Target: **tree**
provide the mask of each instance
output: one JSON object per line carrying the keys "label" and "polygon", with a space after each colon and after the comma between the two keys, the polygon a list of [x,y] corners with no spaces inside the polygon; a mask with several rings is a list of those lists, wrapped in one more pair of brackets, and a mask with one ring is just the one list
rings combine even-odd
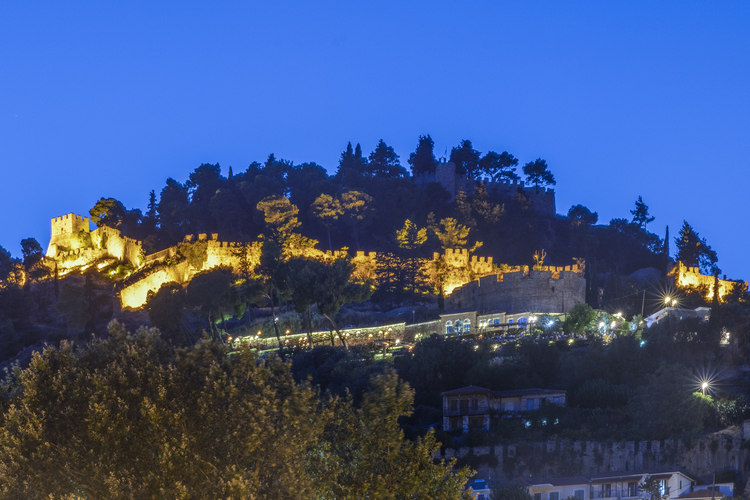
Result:
{"label": "tree", "polygon": [[556,182],[552,173],[548,169],[546,161],[540,158],[532,162],[525,164],[523,168],[523,172],[527,177],[527,181],[534,184],[538,188],[541,184],[542,186],[549,185],[555,185]]}
{"label": "tree", "polygon": [[327,417],[309,386],[295,384],[288,366],[273,358],[260,364],[255,354],[244,348],[230,357],[225,347],[206,341],[180,351],[163,340],[157,331],[142,329],[131,335],[115,322],[110,325],[108,338],[98,337],[78,348],[64,340],[58,348],[50,347],[34,355],[27,370],[16,369],[12,374],[14,383],[5,387],[2,427],[0,498],[283,498],[318,497],[317,486],[307,472],[310,451],[326,446],[320,439]]}
{"label": "tree", "polygon": [[566,333],[571,333],[579,335],[585,332],[596,318],[596,313],[587,303],[580,303],[573,306],[567,315],[564,323],[563,328]]}
{"label": "tree", "polygon": [[159,223],[158,204],[156,200],[156,195],[154,190],[151,190],[149,194],[149,202],[147,207],[147,211],[142,221],[142,227],[143,231],[146,236],[153,236],[157,228]]}
{"label": "tree", "polygon": [[360,250],[359,234],[362,228],[367,222],[373,211],[371,204],[373,200],[371,196],[363,192],[351,190],[341,194],[340,201],[341,210],[343,219],[351,229],[354,237],[357,250]]}
{"label": "tree", "polygon": [[258,203],[257,210],[263,213],[264,220],[266,224],[266,236],[280,246],[283,246],[285,242],[294,231],[301,225],[298,220],[297,216],[299,209],[290,202],[288,198],[281,196],[273,196],[264,199]]}
{"label": "tree", "polygon": [[137,230],[142,218],[141,212],[137,209],[131,210],[127,210],[121,202],[113,198],[101,198],[89,212],[91,221],[95,223],[97,227],[106,226],[119,229],[124,233],[128,234],[128,231]]}
{"label": "tree", "polygon": [[453,218],[445,218],[440,221],[440,225],[442,226],[442,230],[436,228],[435,233],[441,243],[443,250],[449,249],[462,248],[466,246],[468,237],[470,230],[469,228],[460,224]]}
{"label": "tree", "polygon": [[698,234],[686,221],[683,221],[683,225],[678,236],[675,241],[677,251],[676,256],[676,260],[682,262],[685,266],[692,267],[699,267],[702,272],[709,274],[717,274],[721,273],[717,265],[718,258],[716,253]]}
{"label": "tree", "polygon": [[510,181],[516,181],[521,178],[515,172],[519,161],[512,155],[505,151],[499,154],[493,151],[489,151],[479,162],[479,171],[495,181],[506,179]]}
{"label": "tree", "polygon": [[339,218],[343,213],[339,200],[327,194],[321,194],[314,202],[311,207],[312,214],[316,219],[320,220],[326,229],[329,246],[329,250],[333,251],[331,240],[331,227]]}
{"label": "tree", "polygon": [[183,323],[186,298],[182,286],[174,282],[163,284],[155,294],[150,291],[147,303],[147,307],[150,323],[159,330],[164,338],[169,340],[176,345],[184,345],[187,340],[187,331]]}
{"label": "tree", "polygon": [[643,201],[641,196],[639,196],[635,203],[635,209],[630,211],[633,216],[632,223],[636,224],[646,229],[647,224],[655,220],[655,217],[649,217],[649,207]]}
{"label": "tree", "polygon": [[411,166],[412,174],[414,176],[427,174],[428,173],[434,173],[436,169],[437,161],[434,155],[434,143],[429,134],[425,136],[419,136],[418,144],[415,152],[411,153],[408,162]]}
{"label": "tree", "polygon": [[356,283],[350,281],[354,267],[348,259],[338,259],[329,264],[325,264],[318,282],[318,291],[316,300],[319,313],[327,318],[332,328],[338,335],[344,347],[348,349],[348,344],[342,335],[334,318],[342,306],[348,303],[366,301],[372,294],[374,286],[372,282]]}
{"label": "tree", "polygon": [[518,483],[504,483],[493,488],[490,496],[490,500],[531,500],[532,498],[528,491],[528,488]]}
{"label": "tree", "polygon": [[320,482],[324,498],[370,498],[397,499],[414,498],[447,499],[471,499],[470,495],[462,487],[472,472],[466,467],[450,472],[456,461],[433,463],[432,455],[440,446],[435,439],[433,431],[413,443],[406,439],[398,424],[398,418],[412,415],[413,390],[405,383],[400,381],[393,370],[374,378],[371,383],[372,389],[364,395],[361,409],[350,410],[351,402],[338,400],[332,405],[332,416],[324,431],[328,446],[320,450],[313,465],[315,478]]}
{"label": "tree", "polygon": [[596,224],[598,220],[598,212],[593,212],[583,205],[578,204],[571,207],[568,212],[567,216],[571,223],[575,227],[590,226]]}
{"label": "tree", "polygon": [[160,221],[160,230],[166,243],[174,244],[182,240],[186,234],[190,234],[190,223],[188,218],[189,204],[187,188],[172,178],[168,178],[165,185],[160,194],[160,200],[158,206],[158,210]]}
{"label": "tree", "polygon": [[227,315],[231,318],[234,314],[241,313],[241,308],[244,308],[244,302],[232,285],[232,273],[230,268],[217,268],[197,274],[191,281],[186,288],[188,307],[199,308],[199,314],[208,321],[209,333],[214,339],[221,340],[221,335],[216,326],[216,320],[222,321],[222,328],[226,333],[226,326],[225,322]]}
{"label": "tree", "polygon": [[407,250],[413,250],[424,244],[427,239],[427,228],[419,228],[407,218],[403,228],[397,231],[397,241],[400,248]]}
{"label": "tree", "polygon": [[367,159],[363,157],[360,143],[353,149],[350,141],[346,149],[342,154],[339,161],[339,167],[334,177],[335,181],[346,187],[355,187],[360,185],[367,169]]}
{"label": "tree", "polygon": [[460,175],[465,175],[470,179],[476,178],[480,171],[479,162],[480,156],[480,152],[474,149],[470,140],[462,140],[458,147],[452,148],[450,157],[450,161],[456,165],[456,173]]}
{"label": "tree", "polygon": [[388,146],[381,138],[376,147],[369,156],[368,169],[372,177],[382,177],[386,178],[405,177],[407,172],[401,165],[399,161],[399,157],[391,146]]}
{"label": "tree", "polygon": [[74,285],[74,283],[63,283],[59,299],[56,305],[56,309],[65,317],[68,329],[72,331],[79,331],[83,330],[92,318],[91,317],[89,305],[86,300],[84,287]]}
{"label": "tree", "polygon": [[694,378],[689,370],[681,366],[661,364],[655,374],[648,377],[648,383],[640,387],[628,402],[627,411],[630,416],[633,433],[641,439],[683,439],[689,441],[700,436],[707,409],[700,397],[693,394]]}
{"label": "tree", "polygon": [[669,493],[667,491],[663,491],[659,480],[652,476],[648,476],[643,479],[642,484],[639,484],[638,488],[640,492],[644,494],[644,496],[650,500],[664,500],[669,497]]}
{"label": "tree", "polygon": [[45,278],[50,275],[50,269],[45,266],[43,262],[44,254],[41,246],[34,237],[21,240],[23,260],[23,266],[27,277],[31,280],[37,280]]}
{"label": "tree", "polygon": [[[278,280],[286,291],[283,295],[288,296],[294,305],[295,311],[302,315],[309,344],[311,349],[315,346],[312,334],[311,307],[315,305],[320,294],[326,292],[320,288],[325,279],[326,265],[320,261],[308,258],[300,257],[291,259],[280,265],[279,276]],[[331,341],[333,346],[333,337]]]}

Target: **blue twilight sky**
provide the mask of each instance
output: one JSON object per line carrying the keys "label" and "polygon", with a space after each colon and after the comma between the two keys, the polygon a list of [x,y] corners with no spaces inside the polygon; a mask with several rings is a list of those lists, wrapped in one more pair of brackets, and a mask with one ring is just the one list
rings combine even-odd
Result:
{"label": "blue twilight sky", "polygon": [[750,2],[543,2],[438,2],[309,2],[19,2],[0,2],[0,245],[20,257],[20,239],[33,236],[47,246],[50,218],[70,212],[86,214],[100,196],[115,197],[130,207],[145,208],[151,188],[159,192],[169,176],[182,181],[202,162],[217,162],[238,172],[271,153],[294,162],[316,161],[333,173],[347,141],[360,142],[367,154],[381,137],[395,148],[404,165],[420,134],[432,134],[438,154],[469,138],[481,152],[508,150],[524,163],[542,156],[557,178],[558,213],[579,202],[600,213],[600,221],[629,216],[636,198],[641,194],[657,219],[649,228],[663,235],[666,224],[674,237],[685,218],[718,253],[722,271],[734,278],[750,279],[746,211],[750,173]]}

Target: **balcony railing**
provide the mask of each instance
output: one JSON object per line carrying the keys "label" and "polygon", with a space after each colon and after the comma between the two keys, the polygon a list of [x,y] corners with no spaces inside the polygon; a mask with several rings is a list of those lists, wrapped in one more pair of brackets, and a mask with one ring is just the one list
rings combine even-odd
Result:
{"label": "balcony railing", "polygon": [[461,408],[454,410],[448,409],[444,410],[444,416],[453,416],[476,415],[480,415],[489,414],[490,411],[488,407],[483,407],[479,407],[474,409],[468,408],[461,409]]}
{"label": "balcony railing", "polygon": [[[603,492],[599,490],[594,489],[591,493],[590,499],[594,500],[616,500],[631,499],[642,498],[643,495],[638,491],[633,494],[629,493],[627,488],[622,490],[617,490],[613,489],[609,492]],[[668,488],[665,495],[669,495],[669,490]]]}

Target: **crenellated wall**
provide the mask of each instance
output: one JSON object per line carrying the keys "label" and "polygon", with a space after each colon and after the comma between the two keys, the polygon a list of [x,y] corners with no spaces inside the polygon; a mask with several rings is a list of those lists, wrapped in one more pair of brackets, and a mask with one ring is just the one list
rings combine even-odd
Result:
{"label": "crenellated wall", "polygon": [[585,279],[581,268],[577,265],[560,267],[545,266],[537,270],[529,270],[519,266],[507,272],[483,276],[466,284],[456,288],[446,298],[446,311],[468,308],[474,309],[480,314],[496,311],[504,311],[510,313],[522,312],[567,313],[575,304],[585,302]]}
{"label": "crenellated wall", "polygon": [[89,218],[70,213],[69,214],[51,219],[51,239],[46,253],[47,257],[55,257],[59,251],[77,250],[86,246],[84,241],[79,238],[79,233],[83,232],[87,234],[90,230],[89,225]]}
{"label": "crenellated wall", "polygon": [[[52,219],[52,236],[48,251],[57,262],[61,273],[66,273],[109,258],[131,264],[136,272],[125,282],[121,282],[120,296],[123,307],[138,308],[144,305],[149,291],[155,292],[166,283],[175,282],[182,284],[189,282],[196,273],[225,265],[239,271],[245,264],[250,272],[260,263],[261,245],[258,241],[244,246],[240,243],[220,241],[217,234],[186,235],[183,242],[150,255],[144,255],[142,242],[122,235],[120,230],[105,226],[89,231],[87,218],[73,214]],[[528,273],[528,266],[518,266],[513,268],[503,265],[499,267],[494,264],[492,257],[477,257],[465,249],[448,249],[443,256],[435,252],[432,259],[425,259],[423,264],[428,272],[439,261],[445,262],[450,267],[444,287],[448,293],[478,277],[495,276],[502,272]],[[376,279],[377,253],[357,251],[351,260],[355,267],[353,274],[354,279],[363,281]],[[180,254],[181,245],[205,242],[205,259],[198,269],[184,263],[185,257]],[[306,255],[312,258],[327,260],[342,258],[349,254],[344,250],[334,252],[311,249],[306,251]],[[556,280],[563,268],[551,268]],[[243,251],[247,253],[245,258],[240,257]]]}
{"label": "crenellated wall", "polygon": [[[693,287],[698,288],[704,288],[706,292],[705,296],[708,301],[712,300],[714,295],[714,277],[701,274],[698,267],[687,267],[679,260],[677,264],[670,273],[674,276],[677,286],[683,288]],[[719,301],[723,301],[726,295],[730,294],[737,287],[742,287],[743,291],[748,291],[748,282],[727,280],[725,275],[724,279],[720,279],[718,283],[719,297]]]}
{"label": "crenellated wall", "polygon": [[179,284],[183,284],[188,282],[194,273],[187,261],[182,261],[175,264],[167,266],[161,266],[153,272],[146,274],[140,279],[129,285],[119,290],[119,296],[122,309],[123,308],[139,309],[146,304],[149,292],[157,292],[164,285],[171,282],[175,282]]}

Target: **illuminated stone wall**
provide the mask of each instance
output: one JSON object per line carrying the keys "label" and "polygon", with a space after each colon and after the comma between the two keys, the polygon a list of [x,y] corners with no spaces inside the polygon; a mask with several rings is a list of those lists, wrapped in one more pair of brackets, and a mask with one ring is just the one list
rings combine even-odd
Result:
{"label": "illuminated stone wall", "polygon": [[151,291],[155,293],[164,285],[171,282],[175,282],[179,284],[183,284],[188,282],[194,273],[190,266],[185,260],[176,264],[168,266],[161,266],[155,271],[138,280],[134,283],[122,288],[119,292],[120,301],[122,308],[138,309],[144,306],[147,301],[148,293]]}
{"label": "illuminated stone wall", "polygon": [[[714,277],[701,274],[698,267],[687,267],[680,260],[670,273],[674,276],[677,286],[681,288],[687,288],[691,287],[698,288],[703,288],[707,290],[705,297],[708,301],[713,300],[714,292]],[[748,283],[740,281],[727,280],[725,275],[724,279],[720,279],[718,284],[719,296],[719,301],[723,301],[727,294],[731,293],[735,287],[740,286],[746,292],[748,288]]]}
{"label": "illuminated stone wall", "polygon": [[501,311],[511,313],[528,311],[546,313],[567,313],[575,304],[585,302],[585,280],[582,269],[577,265],[558,267],[544,266],[542,270],[522,271],[520,267],[508,272],[484,276],[454,289],[446,299],[446,311],[469,308],[475,310],[480,314]]}
{"label": "illuminated stone wall", "polygon": [[[95,262],[110,258],[129,263],[143,276],[123,287],[120,291],[122,307],[138,309],[144,305],[149,291],[156,291],[167,282],[188,283],[196,273],[224,266],[238,270],[241,266],[239,253],[242,247],[240,243],[219,241],[217,234],[186,235],[184,242],[150,255],[144,255],[141,242],[122,235],[119,230],[105,226],[89,231],[87,218],[72,214],[52,219],[52,237],[47,253],[54,252],[53,256],[63,274],[79,269],[83,270]],[[435,252],[432,259],[424,261],[424,266],[429,269],[435,262],[441,260],[448,264],[451,270],[448,274],[445,290],[448,294],[455,288],[468,284],[474,279],[486,276],[495,276],[501,272],[528,272],[528,266],[511,267],[494,265],[492,257],[474,257],[465,249],[448,249],[443,256]],[[376,278],[377,253],[358,251],[350,260],[355,266],[353,278],[360,281]],[[206,241],[206,259],[200,269],[194,269],[178,257],[181,244],[195,241]],[[307,257],[331,261],[349,254],[343,250],[333,252],[309,249]],[[251,272],[260,262],[261,242],[253,242],[247,249],[247,257]],[[81,231],[86,234],[83,240],[89,239],[87,247],[80,247]],[[549,268],[557,278],[562,268]],[[178,261],[165,267],[160,266],[168,261]]]}
{"label": "illuminated stone wall", "polygon": [[70,213],[66,215],[51,219],[51,237],[46,254],[49,257],[55,257],[59,251],[72,250],[76,250],[82,247],[81,242],[78,236],[81,231],[89,233],[89,218]]}
{"label": "illuminated stone wall", "polygon": [[122,235],[120,230],[105,226],[101,226],[91,232],[91,242],[93,246],[100,248],[105,249],[108,255],[122,262],[126,262],[137,268],[141,267],[145,261],[142,246],[142,242]]}

